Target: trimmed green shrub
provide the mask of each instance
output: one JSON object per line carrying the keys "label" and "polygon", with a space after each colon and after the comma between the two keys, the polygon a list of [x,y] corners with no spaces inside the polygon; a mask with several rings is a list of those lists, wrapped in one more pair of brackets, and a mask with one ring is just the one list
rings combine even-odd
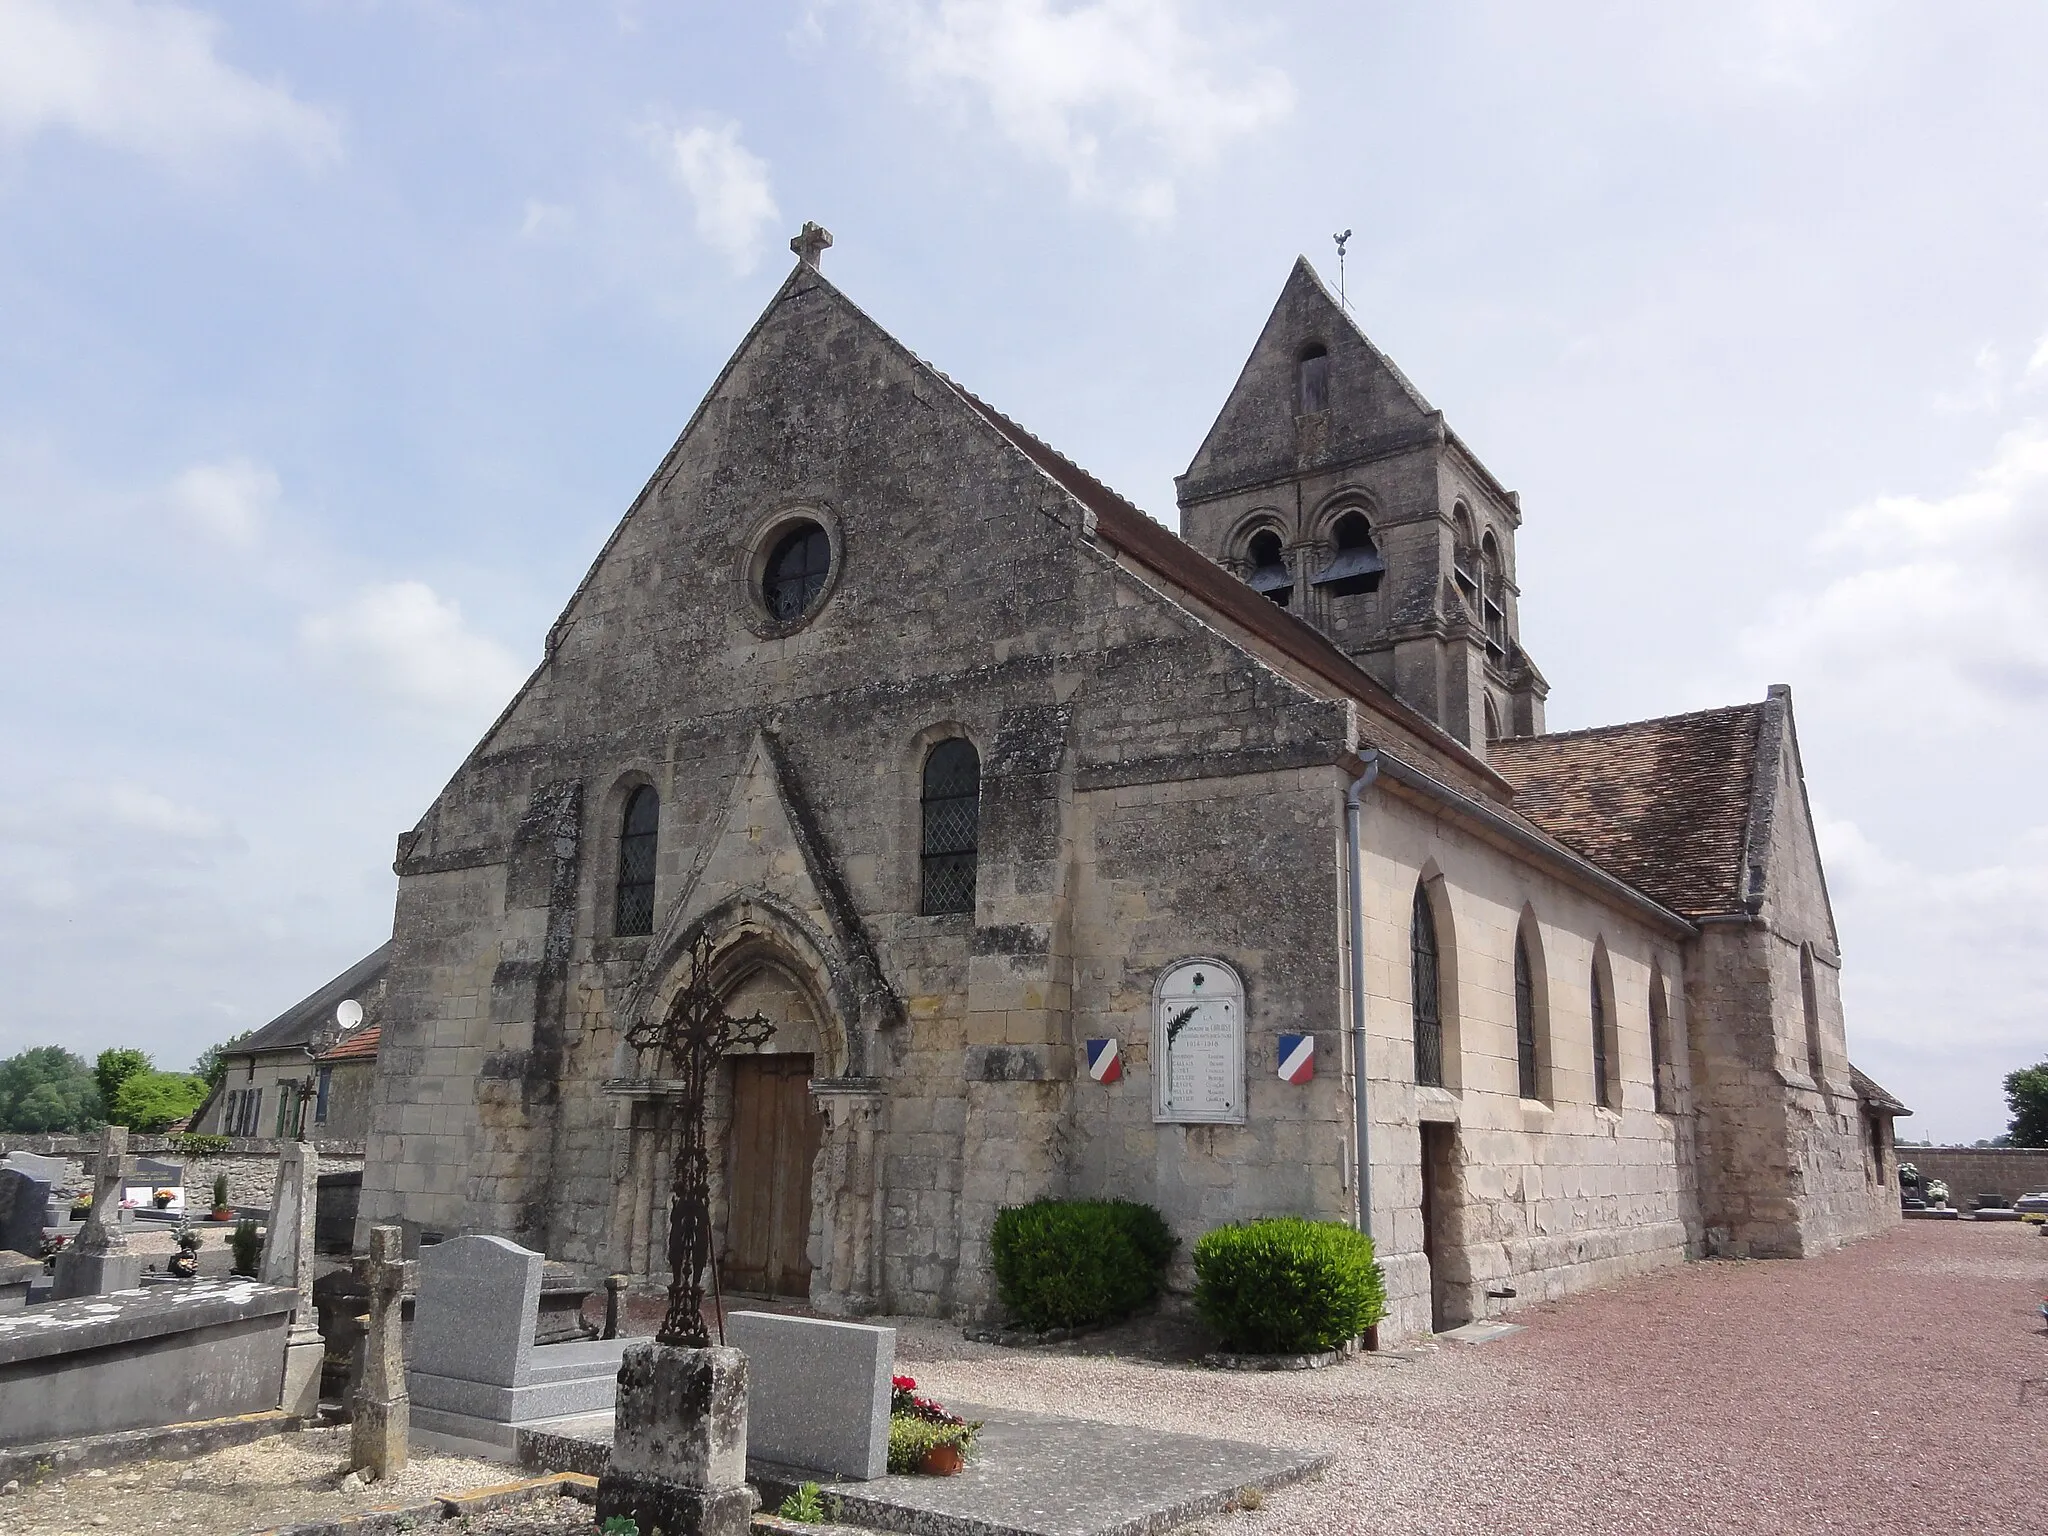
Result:
{"label": "trimmed green shrub", "polygon": [[1035,1330],[1094,1325],[1126,1315],[1155,1300],[1176,1242],[1159,1211],[1148,1205],[1122,1200],[1044,1200],[998,1211],[991,1235],[991,1257],[1001,1299],[1016,1317]]}
{"label": "trimmed green shrub", "polygon": [[1288,1217],[1257,1220],[1215,1229],[1200,1238],[1193,1252],[1196,1309],[1221,1336],[1225,1349],[1241,1353],[1294,1354],[1332,1350],[1357,1337],[1385,1316],[1385,1290],[1370,1238],[1344,1224]]}

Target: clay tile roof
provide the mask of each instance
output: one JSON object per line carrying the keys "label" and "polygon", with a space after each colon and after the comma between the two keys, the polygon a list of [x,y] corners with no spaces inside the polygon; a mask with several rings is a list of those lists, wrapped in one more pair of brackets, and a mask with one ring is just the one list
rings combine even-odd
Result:
{"label": "clay tile roof", "polygon": [[1875,1109],[1896,1116],[1908,1116],[1913,1113],[1905,1104],[1879,1085],[1851,1063],[1850,1068],[1852,1084],[1860,1100]]}
{"label": "clay tile roof", "polygon": [[1515,808],[1552,835],[1672,910],[1689,917],[1742,910],[1742,877],[1756,743],[1765,705],[1753,704],[1567,733],[1496,741],[1488,747],[1492,766],[1515,787]]}
{"label": "clay tile roof", "polygon": [[323,1064],[363,1059],[374,1060],[377,1055],[381,1034],[381,1025],[372,1026],[358,1030],[316,1059]]}

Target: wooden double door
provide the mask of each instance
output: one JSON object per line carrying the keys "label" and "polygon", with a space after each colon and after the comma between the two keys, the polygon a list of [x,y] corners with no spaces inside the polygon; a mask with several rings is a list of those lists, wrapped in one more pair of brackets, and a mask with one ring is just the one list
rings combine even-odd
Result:
{"label": "wooden double door", "polygon": [[813,1107],[808,1090],[814,1062],[809,1054],[766,1054],[732,1057],[733,1093],[726,1163],[727,1235],[723,1259],[723,1280],[726,1290],[766,1295],[808,1297],[811,1271],[806,1252],[812,1213],[812,1172],[821,1137],[823,1118]]}

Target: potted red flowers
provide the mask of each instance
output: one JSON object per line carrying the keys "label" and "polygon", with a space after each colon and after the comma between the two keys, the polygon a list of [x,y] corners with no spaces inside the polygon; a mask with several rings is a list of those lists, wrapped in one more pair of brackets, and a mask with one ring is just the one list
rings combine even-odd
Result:
{"label": "potted red flowers", "polygon": [[889,1472],[947,1476],[959,1474],[973,1449],[981,1424],[952,1413],[932,1399],[918,1395],[916,1379],[901,1375],[893,1377],[889,1448]]}

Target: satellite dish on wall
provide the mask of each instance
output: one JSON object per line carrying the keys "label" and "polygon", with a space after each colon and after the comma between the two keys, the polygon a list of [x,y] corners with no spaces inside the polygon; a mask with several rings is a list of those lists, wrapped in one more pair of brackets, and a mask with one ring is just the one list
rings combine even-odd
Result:
{"label": "satellite dish on wall", "polygon": [[351,998],[343,1001],[337,1006],[335,1013],[336,1022],[344,1032],[354,1029],[363,1020],[363,1008],[359,1001]]}

